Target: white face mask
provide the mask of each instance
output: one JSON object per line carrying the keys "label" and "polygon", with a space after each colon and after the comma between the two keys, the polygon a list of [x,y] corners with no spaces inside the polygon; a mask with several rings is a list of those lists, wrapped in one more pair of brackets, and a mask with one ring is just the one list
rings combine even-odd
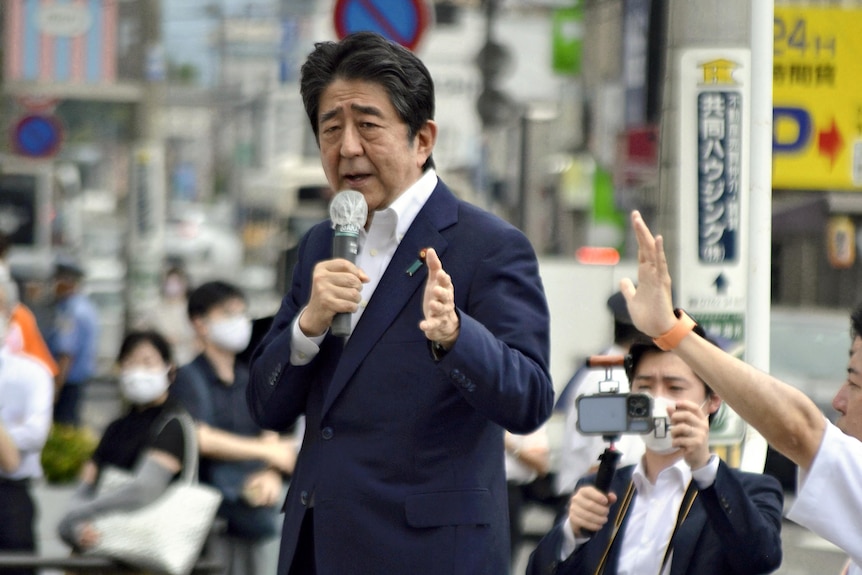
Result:
{"label": "white face mask", "polygon": [[243,315],[238,315],[232,317],[211,322],[209,325],[209,338],[213,344],[225,350],[236,353],[243,351],[248,345],[250,341],[252,329],[252,324],[250,319]]}
{"label": "white face mask", "polygon": [[133,403],[140,405],[145,405],[157,399],[167,391],[169,384],[167,371],[133,368],[122,371],[119,381],[121,392],[126,399]]}
{"label": "white face mask", "polygon": [[673,453],[680,449],[672,446],[672,438],[669,427],[668,407],[675,407],[675,401],[660,396],[653,398],[653,405],[652,416],[656,420],[656,429],[652,432],[641,436],[646,448],[652,452],[663,455]]}

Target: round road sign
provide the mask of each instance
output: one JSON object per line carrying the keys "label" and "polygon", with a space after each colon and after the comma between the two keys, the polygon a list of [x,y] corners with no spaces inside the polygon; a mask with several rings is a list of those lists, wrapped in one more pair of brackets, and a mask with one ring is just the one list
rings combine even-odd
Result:
{"label": "round road sign", "polygon": [[58,151],[62,138],[62,128],[60,123],[54,116],[36,115],[27,115],[16,123],[13,133],[13,145],[16,153],[24,156],[41,158],[53,156]]}
{"label": "round road sign", "polygon": [[373,31],[411,50],[415,50],[430,20],[430,12],[424,0],[337,0],[334,15],[334,24],[337,35],[340,39],[352,33],[362,31]]}

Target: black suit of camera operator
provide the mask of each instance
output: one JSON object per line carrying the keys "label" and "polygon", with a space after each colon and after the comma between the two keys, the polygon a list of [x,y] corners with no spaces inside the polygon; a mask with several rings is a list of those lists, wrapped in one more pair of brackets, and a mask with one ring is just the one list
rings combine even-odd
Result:
{"label": "black suit of camera operator", "polygon": [[656,573],[675,575],[752,575],[774,571],[782,561],[780,534],[783,502],[782,490],[775,478],[733,470],[708,450],[709,416],[719,408],[721,400],[680,358],[649,343],[632,345],[628,370],[632,393],[649,393],[653,398],[652,417],[667,418],[669,433],[643,435],[647,450],[639,463],[621,468],[615,473],[607,495],[594,487],[594,476],[581,480],[570,502],[568,517],[544,537],[531,556],[527,571],[529,575],[556,573],[562,575],[627,572]]}

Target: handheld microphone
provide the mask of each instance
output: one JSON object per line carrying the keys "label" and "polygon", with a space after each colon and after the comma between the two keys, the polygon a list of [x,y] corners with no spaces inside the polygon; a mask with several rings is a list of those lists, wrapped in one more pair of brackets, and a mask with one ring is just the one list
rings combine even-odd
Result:
{"label": "handheld microphone", "polygon": [[[336,194],[330,204],[329,210],[333,228],[333,239],[332,254],[333,258],[343,258],[355,264],[359,249],[359,231],[366,223],[368,208],[364,196],[359,192],[352,190],[345,190]],[[351,331],[351,313],[337,313],[333,319],[331,326],[331,332],[335,335],[341,337],[349,336]]]}

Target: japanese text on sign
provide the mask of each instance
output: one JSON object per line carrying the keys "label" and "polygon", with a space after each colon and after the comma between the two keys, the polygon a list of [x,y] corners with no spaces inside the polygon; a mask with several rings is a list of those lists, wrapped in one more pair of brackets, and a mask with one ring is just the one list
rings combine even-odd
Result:
{"label": "japanese text on sign", "polygon": [[706,91],[698,95],[698,199],[699,258],[701,262],[712,263],[735,261],[738,256],[737,237],[740,225],[740,195],[742,156],[742,98],[738,92],[722,91]]}

